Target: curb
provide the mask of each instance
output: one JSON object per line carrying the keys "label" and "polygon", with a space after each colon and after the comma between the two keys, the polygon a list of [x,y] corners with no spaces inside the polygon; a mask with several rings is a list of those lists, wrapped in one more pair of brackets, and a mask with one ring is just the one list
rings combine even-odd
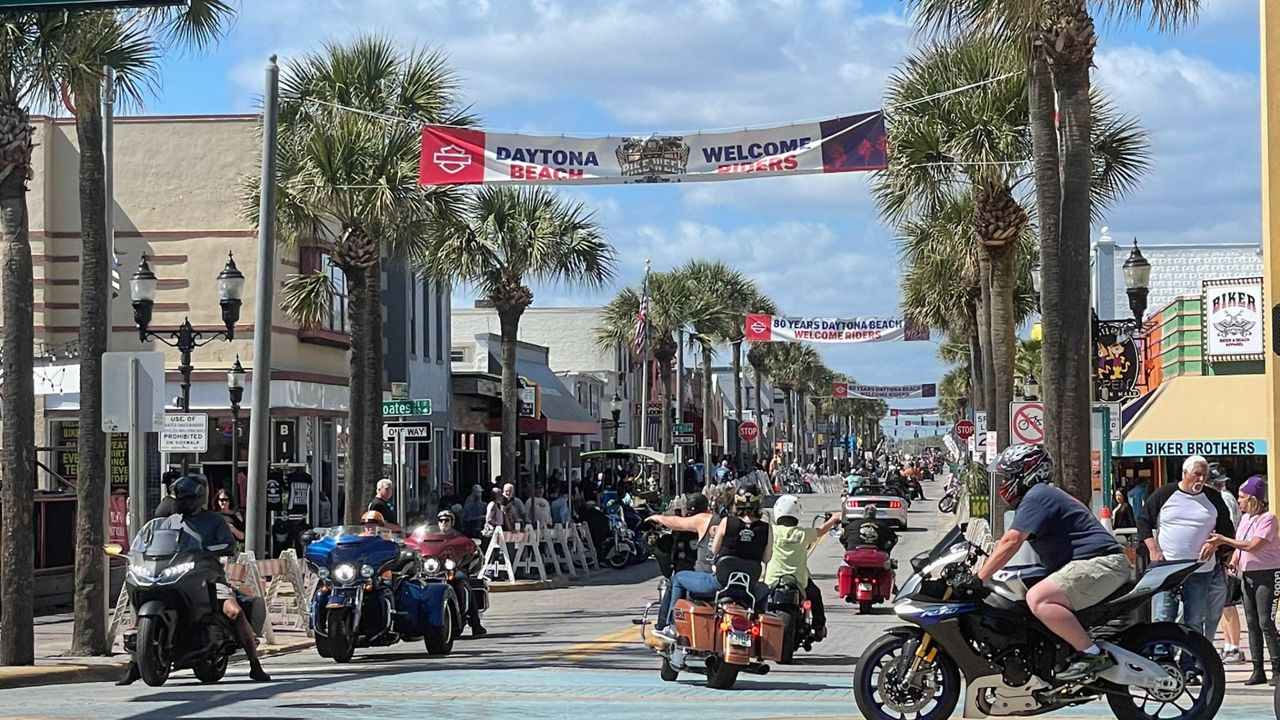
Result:
{"label": "curb", "polygon": [[520,580],[513,584],[491,583],[489,587],[489,593],[500,593],[523,592],[568,588],[570,584],[567,578],[562,576],[557,576],[544,581]]}
{"label": "curb", "polygon": [[[45,665],[0,667],[0,690],[4,690],[60,684],[103,682],[114,682],[121,676],[128,662],[128,655],[120,654],[95,664],[49,664]],[[259,646],[259,655],[264,658],[297,652],[313,647],[313,641],[307,637],[278,645]],[[243,656],[233,656],[233,662],[243,662]]]}

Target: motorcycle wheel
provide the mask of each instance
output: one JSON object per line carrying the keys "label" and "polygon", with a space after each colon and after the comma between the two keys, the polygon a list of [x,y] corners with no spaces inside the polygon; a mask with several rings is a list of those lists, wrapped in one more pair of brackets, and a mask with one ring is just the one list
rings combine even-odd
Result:
{"label": "motorcycle wheel", "polygon": [[332,651],[330,647],[330,642],[328,638],[316,632],[314,636],[316,650],[320,657],[328,659],[328,658],[332,658]]}
{"label": "motorcycle wheel", "polygon": [[[1171,634],[1159,625],[1141,626],[1123,638],[1122,646],[1162,665],[1171,675],[1179,680],[1179,690],[1166,692],[1130,687],[1127,695],[1107,695],[1107,701],[1114,715],[1120,720],[1186,720],[1215,717],[1223,701],[1225,693],[1225,673],[1219,654],[1207,639],[1193,632]],[[1188,686],[1184,681],[1192,672],[1200,678],[1200,686]]]}
{"label": "motorcycle wheel", "polygon": [[165,629],[163,622],[158,617],[148,616],[140,619],[138,625],[136,660],[141,677],[148,686],[159,687],[164,685],[170,674],[170,662],[163,646]]}
{"label": "motorcycle wheel", "polygon": [[718,657],[713,656],[707,658],[707,684],[709,688],[727,690],[733,687],[740,671],[740,666],[727,663]]}
{"label": "motorcycle wheel", "polygon": [[677,680],[679,675],[679,671],[672,667],[668,659],[664,657],[662,660],[660,671],[660,677],[665,682],[673,682]]}
{"label": "motorcycle wheel", "polygon": [[869,600],[859,601],[859,614],[871,614],[873,606],[873,602]]}
{"label": "motorcycle wheel", "polygon": [[921,687],[894,687],[898,680],[890,677],[901,666],[908,670],[920,638],[895,635],[883,635],[869,646],[860,656],[854,680],[854,692],[857,706],[867,720],[897,720],[903,717],[912,717],[916,720],[944,720],[950,717],[959,700],[961,688],[960,674],[953,661],[939,650],[931,668],[926,668],[920,678]]}
{"label": "motorcycle wheel", "polygon": [[222,655],[217,658],[203,661],[197,664],[193,669],[195,676],[203,683],[215,683],[220,681],[224,677],[228,664],[228,655]]}
{"label": "motorcycle wheel", "polygon": [[956,509],[956,500],[954,496],[948,495],[939,500],[938,506],[939,512],[950,514]]}
{"label": "motorcycle wheel", "polygon": [[443,609],[444,616],[443,623],[439,626],[427,627],[424,636],[424,642],[427,652],[432,655],[447,655],[452,651],[454,643],[454,637],[453,629],[458,622],[458,611],[456,601],[453,597],[446,597]]}
{"label": "motorcycle wheel", "polygon": [[627,567],[630,562],[632,553],[629,545],[625,543],[618,543],[611,541],[606,541],[605,546],[605,553],[606,563],[613,569],[618,570]]}
{"label": "motorcycle wheel", "polygon": [[341,664],[349,662],[353,658],[355,647],[355,635],[349,619],[349,613],[330,611],[327,615],[328,647],[330,655],[335,662]]}
{"label": "motorcycle wheel", "polygon": [[783,625],[783,644],[781,654],[780,664],[792,664],[794,661],[794,654],[796,649],[798,632],[795,617],[792,613],[785,611],[780,611],[776,613]]}

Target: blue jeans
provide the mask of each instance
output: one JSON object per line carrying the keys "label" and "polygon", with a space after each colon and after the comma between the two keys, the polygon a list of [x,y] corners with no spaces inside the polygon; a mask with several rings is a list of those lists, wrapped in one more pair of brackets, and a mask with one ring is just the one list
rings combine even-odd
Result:
{"label": "blue jeans", "polygon": [[[696,571],[681,571],[675,573],[661,602],[658,617],[658,630],[671,624],[671,610],[677,600],[689,597],[711,600],[723,587],[714,574]],[[755,598],[757,610],[761,609],[768,597],[769,587],[757,581],[752,587],[752,594]]]}
{"label": "blue jeans", "polygon": [[[1182,623],[1212,641],[1223,613],[1227,598],[1227,585],[1223,567],[1219,565],[1209,572],[1194,573],[1183,583],[1179,590],[1181,597]],[[1153,601],[1152,622],[1176,622],[1179,614],[1179,602],[1171,590],[1156,595]]]}

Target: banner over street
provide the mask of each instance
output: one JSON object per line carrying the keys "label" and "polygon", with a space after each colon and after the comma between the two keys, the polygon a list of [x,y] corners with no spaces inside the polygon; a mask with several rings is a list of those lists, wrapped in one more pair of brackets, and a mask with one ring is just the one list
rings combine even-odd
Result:
{"label": "banner over street", "polygon": [[[842,381],[832,382],[832,397],[841,398],[892,399],[928,397],[937,397],[937,385],[932,383],[926,384],[887,386],[863,385],[849,383]],[[900,412],[891,411],[891,417],[897,417]]]}
{"label": "banner over street", "polygon": [[493,132],[448,126],[431,125],[423,127],[419,182],[424,185],[516,183],[521,184],[617,184],[708,181],[770,176],[869,171],[887,168],[885,124],[882,111],[876,111],[824,120],[726,132],[673,135],[578,137]]}
{"label": "banner over street", "polygon": [[910,326],[901,318],[836,318],[784,317],[760,314],[747,314],[744,321],[745,340],[756,342],[775,342],[798,341],[821,343],[854,343],[899,340],[915,341],[929,339],[929,329]]}

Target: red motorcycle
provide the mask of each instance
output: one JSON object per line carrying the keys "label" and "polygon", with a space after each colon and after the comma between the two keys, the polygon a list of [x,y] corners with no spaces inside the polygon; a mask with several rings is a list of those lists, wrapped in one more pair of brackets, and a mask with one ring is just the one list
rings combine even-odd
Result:
{"label": "red motorcycle", "polygon": [[837,590],[840,597],[850,603],[858,603],[860,614],[868,614],[876,603],[890,600],[895,590],[895,570],[897,563],[891,559],[889,553],[872,544],[859,544],[848,548],[843,558],[843,562],[837,571]]}
{"label": "red motorcycle", "polygon": [[418,569],[420,577],[427,582],[443,582],[452,586],[459,603],[459,616],[454,637],[461,634],[464,623],[474,621],[474,625],[479,625],[479,614],[489,610],[489,582],[481,575],[482,561],[474,540],[460,533],[454,532],[441,532],[437,525],[429,525],[416,528],[404,541],[406,546],[418,550],[422,562]]}

